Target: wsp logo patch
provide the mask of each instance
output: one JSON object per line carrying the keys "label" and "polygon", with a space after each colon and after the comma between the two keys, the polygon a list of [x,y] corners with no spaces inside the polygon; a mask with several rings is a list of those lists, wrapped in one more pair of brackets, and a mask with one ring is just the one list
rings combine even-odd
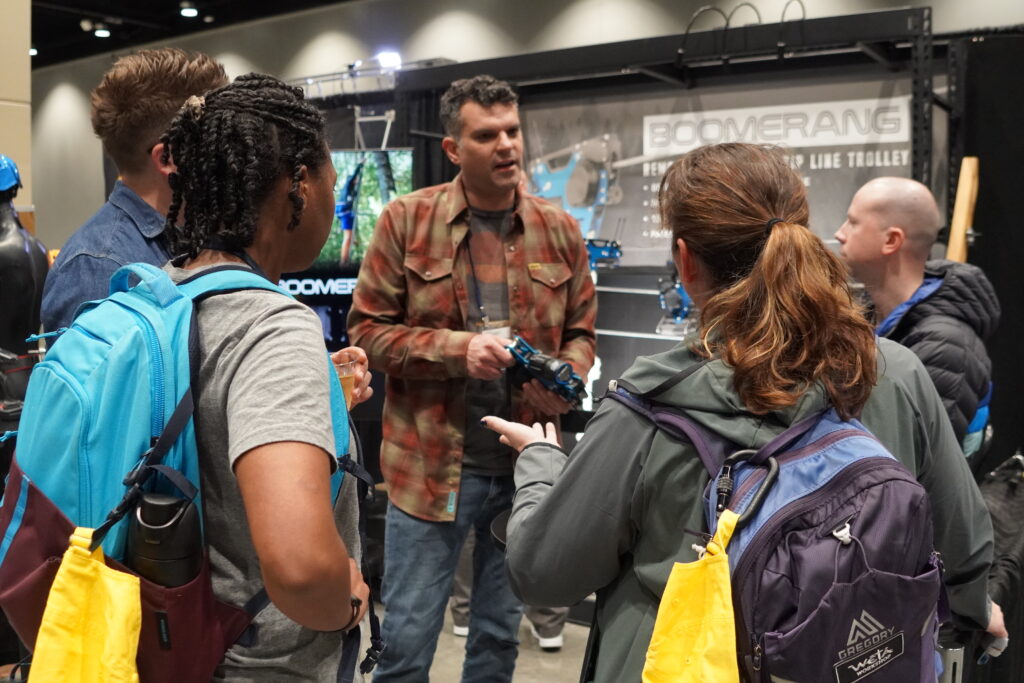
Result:
{"label": "wsp logo patch", "polygon": [[[868,649],[859,651],[852,656],[840,661],[834,666],[837,683],[855,683],[875,673],[904,654],[904,635],[902,631],[881,642],[874,644]],[[891,629],[884,629],[884,633],[891,633]]]}

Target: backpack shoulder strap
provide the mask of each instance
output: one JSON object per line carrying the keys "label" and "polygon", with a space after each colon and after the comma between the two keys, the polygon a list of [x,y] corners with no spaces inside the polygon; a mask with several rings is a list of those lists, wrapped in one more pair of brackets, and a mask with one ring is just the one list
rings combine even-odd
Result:
{"label": "backpack shoulder strap", "polygon": [[682,411],[663,404],[658,404],[632,392],[619,383],[613,388],[610,384],[609,391],[605,396],[627,407],[648,419],[657,427],[679,441],[692,444],[706,470],[712,478],[717,476],[726,458],[732,450],[732,445],[720,436],[685,416]]}
{"label": "backpack shoulder strap", "polygon": [[627,381],[620,379],[616,380],[617,386],[626,388],[629,392],[638,397],[644,399],[653,399],[691,376],[710,362],[710,359],[705,359],[678,372],[647,391],[641,391]]}
{"label": "backpack shoulder strap", "polygon": [[758,465],[763,464],[771,457],[776,456],[789,449],[800,439],[814,430],[828,413],[830,409],[826,407],[824,410],[813,413],[799,421],[792,424],[785,430],[759,449],[756,454],[749,459],[749,463]]}
{"label": "backpack shoulder strap", "polygon": [[[178,288],[195,302],[223,293],[256,289],[272,291],[294,299],[291,294],[279,286],[248,267],[231,264],[227,264],[203,270],[177,284]],[[328,353],[325,361],[328,365],[333,434],[335,439],[335,456],[339,461],[339,467],[332,477],[332,500],[337,500],[345,471],[343,459],[349,452],[349,423],[342,390],[333,368],[333,364]]]}

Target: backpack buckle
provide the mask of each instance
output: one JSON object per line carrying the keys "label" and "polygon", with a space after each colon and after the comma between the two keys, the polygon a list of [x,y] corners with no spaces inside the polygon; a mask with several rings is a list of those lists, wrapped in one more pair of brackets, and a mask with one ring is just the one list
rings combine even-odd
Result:
{"label": "backpack buckle", "polygon": [[142,458],[137,466],[130,470],[123,480],[122,484],[127,487],[135,487],[140,485],[147,478],[148,474],[145,463],[148,452],[142,456]]}
{"label": "backpack buckle", "polygon": [[366,651],[365,657],[359,666],[360,673],[365,674],[370,673],[375,667],[379,661],[386,646],[381,640],[378,645],[372,644]]}
{"label": "backpack buckle", "polygon": [[138,462],[134,468],[130,470],[123,480],[122,484],[127,487],[131,487],[140,485],[146,481],[150,475],[149,466],[155,463],[151,462],[156,446],[156,439],[154,438],[151,443],[151,447],[141,455]]}

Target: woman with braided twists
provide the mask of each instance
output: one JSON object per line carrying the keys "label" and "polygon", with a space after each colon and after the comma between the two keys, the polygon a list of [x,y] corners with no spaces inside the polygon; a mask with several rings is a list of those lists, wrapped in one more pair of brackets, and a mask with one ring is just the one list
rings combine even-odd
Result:
{"label": "woman with braided twists", "polygon": [[[222,601],[241,606],[265,586],[270,602],[256,617],[257,638],[250,646],[234,645],[225,655],[215,680],[331,681],[351,680],[358,635],[345,637],[362,619],[369,593],[355,562],[359,552],[355,479],[346,475],[337,503],[331,500],[330,477],[336,465],[325,351],[319,320],[311,310],[276,291],[246,290],[214,296],[198,304],[200,348],[196,433],[201,465],[205,534],[211,561],[214,591]],[[265,75],[249,74],[202,97],[190,97],[164,136],[164,161],[177,167],[168,179],[174,195],[165,226],[175,258],[164,268],[179,282],[213,266],[244,266],[276,283],[282,273],[307,268],[325,242],[333,216],[336,173],[329,159],[322,114],[303,99],[302,91]],[[365,356],[356,348],[338,353],[362,361],[354,401],[369,397]]]}

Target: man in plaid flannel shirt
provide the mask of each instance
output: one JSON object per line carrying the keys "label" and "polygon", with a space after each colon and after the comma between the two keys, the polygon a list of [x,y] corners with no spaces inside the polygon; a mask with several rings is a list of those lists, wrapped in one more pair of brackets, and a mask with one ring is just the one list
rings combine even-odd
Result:
{"label": "man in plaid flannel shirt", "polygon": [[470,528],[475,528],[474,579],[463,683],[511,681],[518,644],[517,635],[522,606],[510,590],[502,554],[489,539],[492,518],[512,505],[514,453],[479,423],[484,414],[499,414],[524,423],[552,418],[569,410],[568,404],[534,380],[520,389],[509,386],[503,370],[514,362],[507,348],[517,334],[539,350],[568,362],[584,378],[594,361],[596,302],[585,246],[577,223],[559,208],[521,191],[523,149],[516,95],[507,84],[486,75],[454,82],[442,98],[441,117],[446,133],[442,149],[462,171],[452,182],[426,188],[392,201],[382,213],[363,262],[348,322],[352,343],[365,349],[372,368],[387,374],[380,466],[390,489],[386,524],[383,631],[387,644],[374,681],[427,681],[460,549]]}

